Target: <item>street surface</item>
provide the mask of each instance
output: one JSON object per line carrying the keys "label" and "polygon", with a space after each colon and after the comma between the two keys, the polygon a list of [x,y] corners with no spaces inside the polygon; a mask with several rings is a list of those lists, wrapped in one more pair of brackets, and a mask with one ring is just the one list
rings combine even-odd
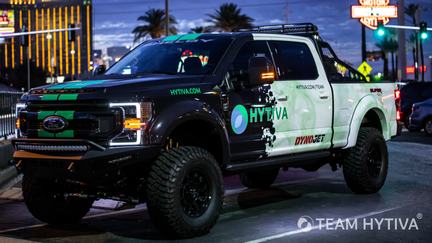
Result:
{"label": "street surface", "polygon": [[[432,199],[432,138],[420,133],[409,134],[405,133],[388,144],[390,157],[389,172],[385,186],[379,193],[372,195],[355,195],[346,187],[341,169],[333,173],[327,165],[316,172],[306,172],[300,169],[293,169],[280,173],[278,180],[272,188],[265,190],[250,190],[243,187],[236,176],[226,178],[225,188],[226,192],[224,210],[217,224],[208,235],[188,240],[186,242],[261,242],[265,241],[282,242],[430,242],[432,227],[432,214],[430,210]],[[50,242],[93,242],[118,241],[167,241],[171,237],[159,233],[151,223],[144,204],[120,211],[93,209],[79,226],[60,228],[45,225],[31,216],[22,201],[0,201],[0,242],[7,240],[24,240]],[[312,225],[302,224],[298,227],[301,218],[311,219]],[[354,229],[354,222],[358,223]]]}

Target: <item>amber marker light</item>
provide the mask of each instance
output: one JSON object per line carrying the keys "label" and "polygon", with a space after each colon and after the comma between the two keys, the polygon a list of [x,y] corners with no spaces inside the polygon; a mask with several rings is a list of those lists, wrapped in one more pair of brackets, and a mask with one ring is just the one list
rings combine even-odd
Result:
{"label": "amber marker light", "polygon": [[126,118],[124,122],[124,127],[125,129],[134,130],[139,130],[146,126],[146,123],[141,122],[141,119],[137,118]]}
{"label": "amber marker light", "polygon": [[275,77],[275,73],[273,72],[265,72],[267,73],[262,73],[261,75],[261,79],[265,80],[266,79],[274,79]]}

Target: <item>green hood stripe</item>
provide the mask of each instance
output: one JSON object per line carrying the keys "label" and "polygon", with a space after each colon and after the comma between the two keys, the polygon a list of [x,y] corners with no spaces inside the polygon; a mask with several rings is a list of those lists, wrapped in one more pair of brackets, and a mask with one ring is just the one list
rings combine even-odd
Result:
{"label": "green hood stripe", "polygon": [[47,88],[49,90],[53,90],[70,89],[79,89],[87,87],[87,86],[101,84],[107,81],[103,80],[95,80],[93,81],[80,81],[70,82],[62,84],[57,85]]}
{"label": "green hood stripe", "polygon": [[194,40],[201,36],[203,34],[197,33],[193,33],[195,34],[189,34],[183,35],[178,39],[179,41],[184,40]]}

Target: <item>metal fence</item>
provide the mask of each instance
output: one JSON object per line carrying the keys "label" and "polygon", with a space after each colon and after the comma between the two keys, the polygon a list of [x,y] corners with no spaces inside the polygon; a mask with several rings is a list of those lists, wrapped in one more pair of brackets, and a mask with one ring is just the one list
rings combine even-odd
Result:
{"label": "metal fence", "polygon": [[19,100],[22,95],[22,93],[16,92],[8,92],[0,91],[0,139],[4,138],[5,139],[6,139],[11,135],[15,134],[16,118],[15,110],[15,106]]}

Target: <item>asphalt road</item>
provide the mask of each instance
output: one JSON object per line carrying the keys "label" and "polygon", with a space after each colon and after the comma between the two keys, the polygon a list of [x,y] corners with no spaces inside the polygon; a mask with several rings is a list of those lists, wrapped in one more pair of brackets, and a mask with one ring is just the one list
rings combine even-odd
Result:
{"label": "asphalt road", "polygon": [[[432,202],[432,138],[417,133],[404,135],[389,143],[390,162],[388,178],[384,187],[379,193],[371,195],[355,195],[346,187],[341,170],[332,172],[327,165],[316,172],[307,172],[297,169],[281,172],[275,186],[266,190],[250,190],[242,187],[237,177],[227,177],[225,185],[226,193],[223,212],[217,224],[208,235],[188,240],[190,242],[219,242],[223,241],[236,242],[261,242],[265,241],[282,242],[411,242],[430,242],[432,227],[432,214],[429,209]],[[167,241],[171,237],[159,233],[151,224],[145,205],[119,211],[93,209],[79,227],[55,228],[39,222],[30,215],[22,202],[0,201],[0,242],[7,240],[23,240],[53,242],[155,241]]]}

